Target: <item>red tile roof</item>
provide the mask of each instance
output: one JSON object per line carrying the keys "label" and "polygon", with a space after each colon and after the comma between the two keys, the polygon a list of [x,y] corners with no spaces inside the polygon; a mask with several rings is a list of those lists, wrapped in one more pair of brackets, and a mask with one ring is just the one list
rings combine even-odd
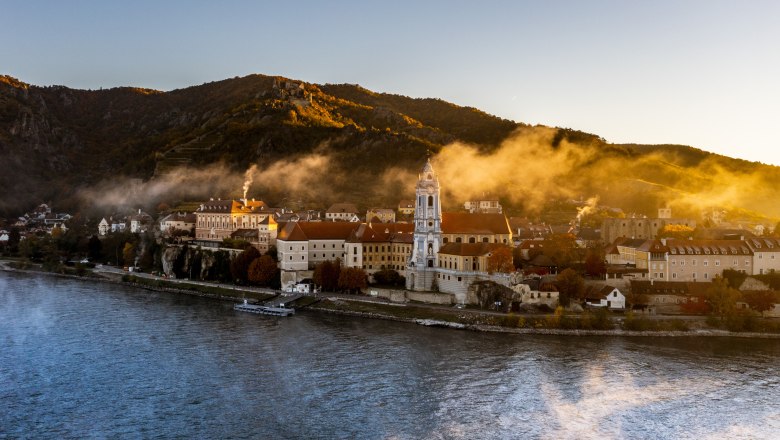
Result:
{"label": "red tile roof", "polygon": [[445,234],[479,234],[483,235],[496,234],[511,234],[511,230],[505,214],[483,213],[475,213],[447,212],[442,214],[442,232]]}
{"label": "red tile roof", "polygon": [[359,227],[359,223],[339,222],[288,222],[278,235],[276,240],[291,241],[328,240],[345,240],[349,238],[353,231]]}

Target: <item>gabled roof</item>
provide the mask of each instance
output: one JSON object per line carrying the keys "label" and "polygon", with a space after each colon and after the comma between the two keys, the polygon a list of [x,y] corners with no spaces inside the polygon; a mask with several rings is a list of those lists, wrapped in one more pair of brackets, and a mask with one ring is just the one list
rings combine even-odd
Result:
{"label": "gabled roof", "polygon": [[669,248],[665,245],[659,240],[645,240],[645,242],[636,249],[646,252],[655,253],[664,253],[669,252]]}
{"label": "gabled roof", "polygon": [[405,209],[411,208],[415,208],[415,204],[413,200],[401,200],[398,205],[399,209],[402,208],[407,208]]}
{"label": "gabled roof", "polygon": [[511,230],[505,214],[485,213],[476,213],[446,212],[442,214],[442,221],[441,225],[443,234],[478,234],[482,235],[497,234],[504,234],[511,235]]}

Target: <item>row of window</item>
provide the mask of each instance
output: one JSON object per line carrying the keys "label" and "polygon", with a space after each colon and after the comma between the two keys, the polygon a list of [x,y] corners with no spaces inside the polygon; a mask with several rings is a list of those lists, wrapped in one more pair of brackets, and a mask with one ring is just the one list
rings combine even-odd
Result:
{"label": "row of window", "polygon": [[[671,259],[669,263],[673,266],[677,265],[677,259]],[[690,262],[691,266],[697,266],[697,260],[693,258]],[[738,259],[733,259],[732,266],[738,266],[739,262]],[[685,266],[686,260],[682,259],[678,262],[680,266]],[[703,260],[702,263],[703,266],[709,266],[709,260]],[[750,260],[746,259],[744,263],[745,266],[750,266]],[[715,260],[714,263],[715,266],[720,266],[720,260]]]}

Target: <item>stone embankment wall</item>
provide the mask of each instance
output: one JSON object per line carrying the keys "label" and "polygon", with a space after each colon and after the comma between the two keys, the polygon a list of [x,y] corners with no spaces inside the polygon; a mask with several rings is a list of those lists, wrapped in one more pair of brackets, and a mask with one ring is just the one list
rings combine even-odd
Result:
{"label": "stone embankment wall", "polygon": [[369,295],[389,300],[390,302],[402,303],[411,301],[443,305],[449,305],[454,304],[454,297],[452,294],[431,292],[415,292],[411,291],[371,287],[368,290]]}

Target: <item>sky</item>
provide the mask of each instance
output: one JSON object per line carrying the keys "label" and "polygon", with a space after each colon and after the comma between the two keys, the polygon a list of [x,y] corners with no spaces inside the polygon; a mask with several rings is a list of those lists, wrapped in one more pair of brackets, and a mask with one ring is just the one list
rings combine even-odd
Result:
{"label": "sky", "polygon": [[314,83],[353,83],[375,91],[418,97],[434,97],[523,123],[573,128],[598,135],[613,143],[683,144],[734,157],[780,165],[780,141],[775,133],[780,117],[780,1],[599,1],[404,1],[202,1],[196,0],[72,1],[0,0],[0,72],[35,85],[61,85],[86,89],[131,86],[170,90],[253,73],[277,75]]}

